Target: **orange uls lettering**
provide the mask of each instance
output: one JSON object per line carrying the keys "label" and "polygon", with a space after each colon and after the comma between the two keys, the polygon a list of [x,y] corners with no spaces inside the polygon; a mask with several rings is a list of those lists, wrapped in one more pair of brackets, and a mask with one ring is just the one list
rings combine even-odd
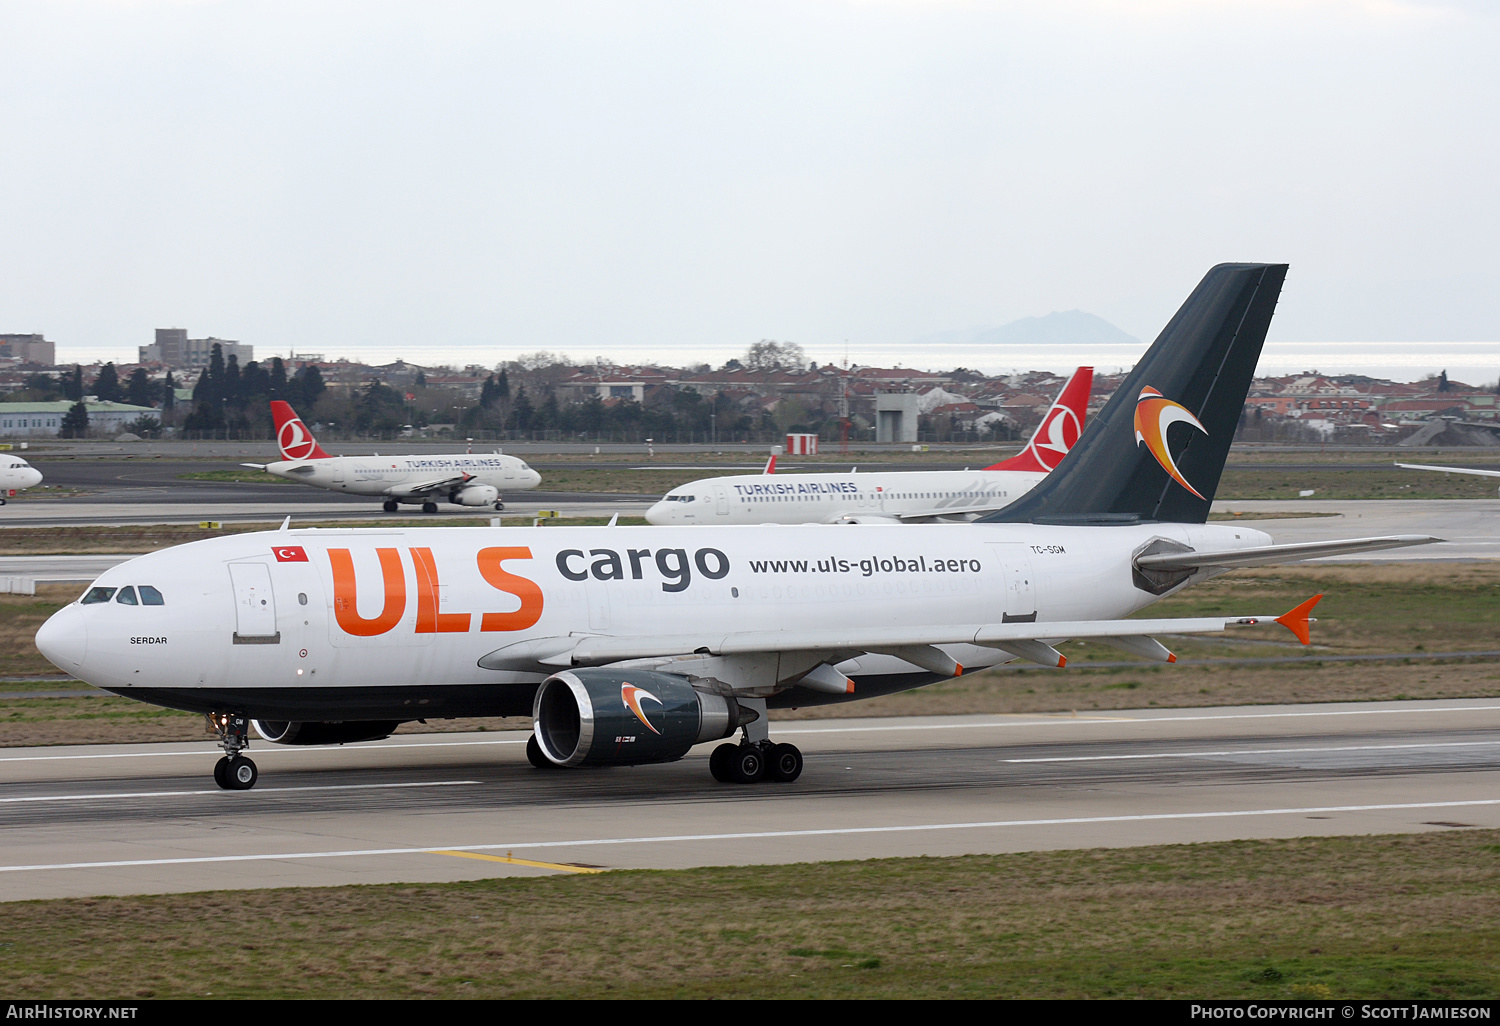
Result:
{"label": "orange uls lettering", "polygon": [[384,592],[384,606],[379,616],[369,620],[360,616],[357,607],[357,587],[353,562],[349,549],[328,549],[334,582],[334,607],[337,623],[342,630],[351,635],[366,637],[376,636],[388,632],[399,622],[404,613],[406,604],[406,588],[404,572],[398,550],[391,548],[376,549],[382,571]]}
{"label": "orange uls lettering", "polygon": [[480,550],[477,555],[478,570],[487,582],[498,590],[514,595],[520,600],[519,610],[506,613],[484,613],[481,619],[481,631],[511,631],[527,629],[537,623],[543,611],[543,595],[539,586],[532,580],[506,572],[500,564],[507,559],[532,559],[530,547],[493,547]]}
{"label": "orange uls lettering", "polygon": [[459,633],[468,631],[471,617],[468,613],[439,613],[439,583],[434,558],[429,548],[411,548],[417,579],[417,610],[415,633]]}

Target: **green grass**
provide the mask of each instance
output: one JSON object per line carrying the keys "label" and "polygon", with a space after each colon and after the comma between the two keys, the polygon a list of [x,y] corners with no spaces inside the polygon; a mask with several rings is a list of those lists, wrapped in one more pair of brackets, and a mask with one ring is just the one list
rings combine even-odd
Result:
{"label": "green grass", "polygon": [[1493,999],[1500,978],[1500,831],[1447,830],[1423,834],[1238,842],[1156,847],[489,880],[451,885],[385,885],[9,903],[0,932],[0,973],[12,998],[469,997],[481,998],[636,997],[961,997]]}

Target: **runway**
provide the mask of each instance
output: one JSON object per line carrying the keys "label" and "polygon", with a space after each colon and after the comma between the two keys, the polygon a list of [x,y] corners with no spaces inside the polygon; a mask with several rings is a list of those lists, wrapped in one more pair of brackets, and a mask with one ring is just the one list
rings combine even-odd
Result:
{"label": "runway", "polygon": [[1267,532],[1279,544],[1398,534],[1419,534],[1443,538],[1442,543],[1312,561],[1343,562],[1389,562],[1500,559],[1500,499],[1479,500],[1223,500],[1213,503],[1214,513],[1247,513],[1304,514],[1304,518],[1246,521],[1247,526]]}
{"label": "runway", "polygon": [[1500,825],[1500,700],[1480,700],[1134,711],[1085,716],[980,716],[791,722],[773,725],[773,738],[796,742],[806,754],[806,772],[792,785],[720,786],[707,773],[708,744],[673,764],[585,771],[536,771],[525,762],[523,733],[407,735],[376,744],[310,749],[255,745],[262,780],[251,792],[219,792],[208,776],[217,751],[211,744],[9,749],[0,756],[0,899],[403,881],[438,881],[618,868],[664,868],[1193,842],[1238,838],[1389,833]]}

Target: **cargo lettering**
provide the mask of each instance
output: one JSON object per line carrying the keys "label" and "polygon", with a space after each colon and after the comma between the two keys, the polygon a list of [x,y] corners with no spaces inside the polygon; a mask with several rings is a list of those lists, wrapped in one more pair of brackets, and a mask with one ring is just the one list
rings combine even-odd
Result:
{"label": "cargo lettering", "polygon": [[626,579],[627,567],[630,580],[642,580],[648,567],[654,566],[657,575],[663,578],[660,589],[670,593],[683,591],[691,584],[693,567],[706,578],[718,581],[729,573],[730,563],[726,554],[715,548],[699,548],[690,560],[686,549],[626,549],[623,555],[614,549],[569,550],[561,550],[556,557],[556,565],[562,576],[571,581],[582,582],[590,577],[602,581]]}

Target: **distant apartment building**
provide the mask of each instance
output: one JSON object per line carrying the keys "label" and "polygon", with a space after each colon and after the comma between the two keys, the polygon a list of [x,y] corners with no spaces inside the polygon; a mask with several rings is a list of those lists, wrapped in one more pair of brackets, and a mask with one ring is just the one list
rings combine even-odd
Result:
{"label": "distant apartment building", "polygon": [[55,364],[55,344],[46,340],[42,334],[0,334],[0,358],[18,359],[24,363],[50,367]]}
{"label": "distant apartment building", "polygon": [[213,345],[219,345],[226,362],[232,354],[242,367],[253,359],[253,345],[210,337],[202,339],[188,339],[186,329],[165,329],[157,328],[155,334],[156,340],[153,344],[139,347],[139,362],[143,364],[157,363],[171,368],[190,369],[200,369],[209,366]]}

